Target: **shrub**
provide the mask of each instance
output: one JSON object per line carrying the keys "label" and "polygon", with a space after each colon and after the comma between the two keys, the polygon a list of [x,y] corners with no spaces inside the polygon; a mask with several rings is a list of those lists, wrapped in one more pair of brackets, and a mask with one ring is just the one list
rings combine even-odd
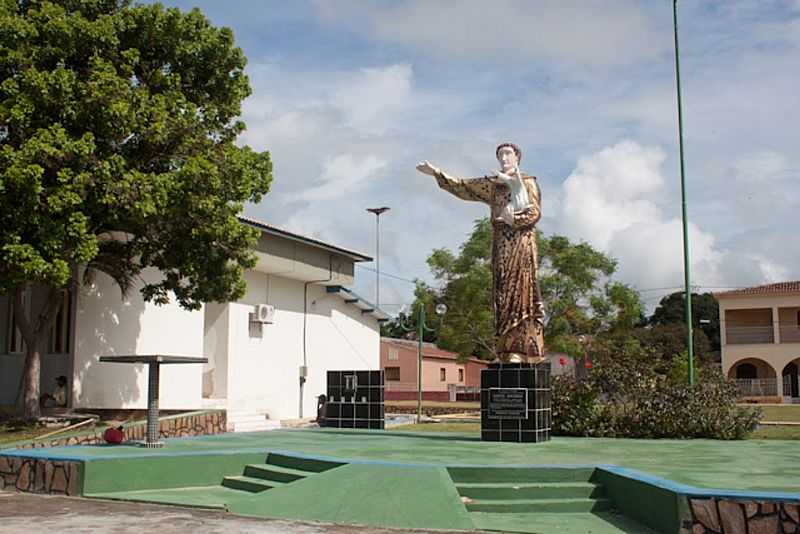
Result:
{"label": "shrub", "polygon": [[[742,439],[755,429],[762,415],[760,409],[742,408],[736,405],[737,394],[735,386],[718,372],[704,371],[695,386],[672,382],[666,377],[652,373],[632,371],[622,366],[594,367],[587,379],[582,380],[561,376],[553,379],[552,400],[553,415],[552,430],[554,435],[597,437]],[[618,372],[625,375],[613,379]]]}

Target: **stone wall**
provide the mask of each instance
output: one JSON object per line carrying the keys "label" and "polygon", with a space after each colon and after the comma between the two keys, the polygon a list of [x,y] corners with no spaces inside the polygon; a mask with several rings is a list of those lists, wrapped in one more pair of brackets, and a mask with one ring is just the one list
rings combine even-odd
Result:
{"label": "stone wall", "polygon": [[[0,489],[37,493],[69,495],[73,496],[81,494],[80,474],[81,466],[79,461],[64,461],[0,455]],[[226,432],[226,411],[192,412],[184,415],[160,418],[160,438],[169,438],[206,435]],[[102,435],[105,429],[63,437],[18,444],[17,449],[22,449],[103,443]],[[124,425],[125,440],[143,440],[147,424],[141,422]]]}
{"label": "stone wall", "polygon": [[55,494],[76,496],[81,494],[80,482],[80,471],[79,462],[47,460],[17,457],[0,456],[0,490],[15,490],[25,492]]}
{"label": "stone wall", "polygon": [[689,498],[692,521],[691,528],[682,530],[687,534],[800,534],[800,503],[794,502],[773,502],[750,500],[734,500],[722,498]]}
{"label": "stone wall", "polygon": [[[226,411],[218,411],[196,412],[180,415],[164,417],[160,419],[160,438],[184,437],[217,434],[226,432]],[[55,436],[49,439],[27,442],[16,446],[21,449],[32,448],[65,446],[76,445],[86,445],[104,443],[103,436],[104,428],[98,430],[64,437]],[[146,421],[123,425],[126,440],[144,440],[146,428]]]}

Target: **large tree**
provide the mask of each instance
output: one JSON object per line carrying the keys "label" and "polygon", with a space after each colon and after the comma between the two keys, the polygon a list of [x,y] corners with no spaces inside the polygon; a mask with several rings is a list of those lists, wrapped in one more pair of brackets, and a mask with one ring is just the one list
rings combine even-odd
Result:
{"label": "large tree", "polygon": [[[203,302],[232,300],[244,294],[243,270],[255,264],[251,249],[257,235],[237,221],[245,202],[257,202],[269,189],[272,174],[269,155],[234,144],[245,125],[238,119],[242,101],[251,91],[244,72],[245,58],[228,28],[214,28],[198,10],[185,12],[156,5],[132,5],[124,0],[0,0],[0,292],[13,297],[15,320],[26,346],[21,407],[26,418],[38,416],[40,357],[64,291],[78,286],[82,277],[95,271],[107,272],[126,292],[144,268],[155,267],[163,273],[163,280],[141,287],[144,298],[164,304],[174,297],[185,309],[198,309]],[[45,298],[24,298],[30,290]]]}
{"label": "large tree", "polygon": [[[584,335],[583,339],[605,332],[629,329],[643,320],[641,304],[637,293],[626,286],[610,279],[617,267],[614,260],[583,242],[574,243],[565,237],[556,235],[546,237],[538,233],[540,260],[539,282],[546,310],[545,335],[546,345],[551,349],[564,351],[576,356],[583,353],[584,348],[578,343],[579,336]],[[434,300],[444,302],[449,309],[437,331],[436,340],[439,347],[457,352],[463,356],[476,355],[488,359],[494,358],[494,331],[491,292],[491,222],[485,218],[476,221],[471,235],[461,246],[458,255],[447,249],[435,249],[428,258],[428,263],[434,276],[441,285],[437,290],[426,288],[428,306],[432,309]],[[415,305],[419,305],[421,299],[418,287]]]}
{"label": "large tree", "polygon": [[[693,329],[702,331],[711,343],[711,350],[720,351],[720,323],[718,303],[711,293],[692,293],[692,302],[693,314],[692,319]],[[649,320],[649,324],[656,326],[663,326],[679,324],[685,324],[685,293],[681,291],[672,293],[662,298]]]}

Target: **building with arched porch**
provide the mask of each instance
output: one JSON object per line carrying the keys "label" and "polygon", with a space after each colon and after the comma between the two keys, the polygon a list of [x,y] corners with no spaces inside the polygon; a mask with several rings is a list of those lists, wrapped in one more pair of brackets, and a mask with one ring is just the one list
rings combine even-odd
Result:
{"label": "building with arched porch", "polygon": [[720,315],[723,373],[730,378],[736,380],[743,398],[759,402],[800,402],[799,374],[800,364],[800,281],[791,281],[728,291],[713,294],[719,303]]}

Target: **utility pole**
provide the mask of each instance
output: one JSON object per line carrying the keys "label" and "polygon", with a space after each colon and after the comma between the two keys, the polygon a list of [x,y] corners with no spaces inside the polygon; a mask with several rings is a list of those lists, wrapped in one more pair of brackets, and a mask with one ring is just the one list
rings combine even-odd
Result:
{"label": "utility pole", "polygon": [[694,384],[693,349],[692,304],[690,269],[689,239],[688,226],[687,199],[685,179],[683,124],[680,71],[678,27],[677,16],[677,0],[673,0],[673,13],[676,81],[678,116],[678,126],[681,184],[684,265],[685,285],[685,316],[687,331],[688,378],[690,386]]}

